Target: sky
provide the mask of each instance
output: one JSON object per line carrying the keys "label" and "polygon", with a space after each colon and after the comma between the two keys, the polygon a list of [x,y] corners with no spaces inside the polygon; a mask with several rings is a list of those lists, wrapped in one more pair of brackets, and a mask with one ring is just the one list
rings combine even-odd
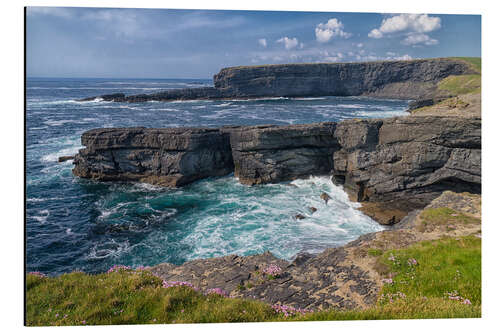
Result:
{"label": "sky", "polygon": [[120,78],[211,78],[223,67],[282,63],[325,62],[352,62],[460,56],[481,56],[481,17],[477,15],[402,14],[328,12],[232,11],[145,9],[43,7],[28,7],[26,14],[26,56],[28,77]]}

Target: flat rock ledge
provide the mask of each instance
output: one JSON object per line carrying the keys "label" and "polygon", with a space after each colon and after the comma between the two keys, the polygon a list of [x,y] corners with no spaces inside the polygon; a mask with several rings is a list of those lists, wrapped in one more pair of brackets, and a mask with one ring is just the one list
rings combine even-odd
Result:
{"label": "flat rock ledge", "polygon": [[179,187],[204,178],[228,175],[233,172],[241,183],[250,185],[282,182],[317,175],[330,175],[335,184],[343,186],[352,199],[363,204],[362,210],[380,223],[389,225],[396,223],[414,209],[421,209],[446,189],[460,192],[481,193],[481,118],[469,118],[427,116],[361,120],[355,119],[335,123],[331,122],[300,125],[278,126],[239,126],[216,128],[114,128],[89,130],[82,135],[82,143],[85,147],[74,158],[74,176],[104,181],[137,181],[171,187]]}
{"label": "flat rock ledge", "polygon": [[[403,248],[424,240],[431,240],[446,237],[457,237],[474,234],[480,237],[481,229],[481,196],[467,193],[459,194],[447,191],[433,201],[422,211],[416,211],[406,217],[398,227],[375,233],[367,234],[344,246],[336,248],[330,248],[317,255],[301,253],[291,262],[276,258],[269,252],[251,256],[243,256],[231,255],[218,258],[194,260],[178,266],[166,263],[149,268],[154,274],[167,281],[186,281],[201,289],[220,288],[230,296],[261,300],[270,304],[279,304],[314,310],[323,309],[345,309],[366,308],[374,305],[382,286],[382,275],[377,272],[376,258],[368,254],[371,249],[383,250]],[[424,225],[421,218],[422,212],[429,208],[447,207],[472,218],[472,222],[462,225],[456,224],[452,229],[445,225]],[[262,271],[271,264],[278,265],[282,270],[280,276],[270,280]]]}

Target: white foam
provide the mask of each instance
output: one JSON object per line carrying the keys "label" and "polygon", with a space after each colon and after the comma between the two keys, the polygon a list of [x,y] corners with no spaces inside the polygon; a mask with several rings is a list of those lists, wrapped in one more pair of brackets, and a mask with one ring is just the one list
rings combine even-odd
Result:
{"label": "white foam", "polygon": [[320,100],[324,100],[327,98],[325,97],[303,97],[299,98],[290,98],[293,100],[305,101]]}
{"label": "white foam", "polygon": [[31,217],[39,222],[40,223],[44,225],[50,215],[50,211],[47,209],[45,209],[38,212],[39,215],[35,215],[31,216]]}

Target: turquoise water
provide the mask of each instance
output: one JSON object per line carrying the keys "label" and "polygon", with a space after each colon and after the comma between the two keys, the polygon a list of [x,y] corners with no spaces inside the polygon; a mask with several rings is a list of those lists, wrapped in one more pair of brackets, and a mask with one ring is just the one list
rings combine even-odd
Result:
{"label": "turquoise water", "polygon": [[[114,264],[137,266],[168,262],[179,264],[187,260],[232,254],[249,255],[269,250],[278,257],[291,260],[300,251],[315,253],[328,247],[341,245],[365,233],[381,230],[379,225],[355,209],[358,204],[350,202],[341,188],[332,184],[328,177],[316,177],[284,183],[249,187],[241,184],[232,176],[203,180],[180,189],[168,189],[134,183],[104,183],[75,178],[71,175],[72,162],[57,163],[58,156],[74,154],[81,148],[80,135],[91,128],[137,126],[160,127],[311,123],[321,121],[336,121],[349,118],[387,117],[406,114],[407,101],[346,97],[301,98],[296,99],[278,98],[251,100],[164,102],[129,104],[97,101],[89,102],[75,102],[79,98],[117,92],[135,94],[182,87],[195,87],[211,85],[209,80],[190,80],[28,79],[27,94],[27,241],[27,269],[55,275],[77,269],[89,272],[102,272]],[[322,192],[328,192],[332,198],[327,206],[319,197]],[[298,220],[293,217],[300,212],[306,219]],[[313,215],[309,211],[310,205],[318,209]]]}

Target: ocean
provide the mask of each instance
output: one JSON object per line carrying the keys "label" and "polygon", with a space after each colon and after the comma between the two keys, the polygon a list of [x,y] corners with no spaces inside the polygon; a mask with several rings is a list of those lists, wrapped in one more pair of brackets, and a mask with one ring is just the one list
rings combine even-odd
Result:
{"label": "ocean", "polygon": [[[343,120],[350,118],[379,118],[404,115],[409,101],[375,99],[363,97],[271,98],[244,100],[121,103],[97,101],[76,102],[81,98],[118,92],[129,94],[150,93],[166,89],[211,86],[211,80],[188,79],[53,79],[27,78],[26,129],[26,198],[27,270],[54,275],[77,270],[93,273],[105,271],[112,265],[149,266],[165,262],[180,264],[188,260],[233,254],[247,255],[270,251],[278,257],[290,260],[299,252],[317,253],[329,247],[342,245],[366,233],[382,230],[381,226],[357,210],[358,203],[350,202],[341,187],[333,185],[328,177],[316,177],[277,184],[251,186],[241,185],[233,175],[199,181],[179,189],[168,189],[145,184],[122,182],[105,183],[76,178],[71,174],[72,161],[58,163],[58,156],[76,154],[81,147],[80,137],[85,130],[103,127],[166,127],[277,124],[281,125]],[[327,192],[332,198],[327,205],[320,199],[321,192]],[[312,206],[319,210],[312,215],[307,208]],[[299,213],[308,217],[302,220],[293,218]]]}

